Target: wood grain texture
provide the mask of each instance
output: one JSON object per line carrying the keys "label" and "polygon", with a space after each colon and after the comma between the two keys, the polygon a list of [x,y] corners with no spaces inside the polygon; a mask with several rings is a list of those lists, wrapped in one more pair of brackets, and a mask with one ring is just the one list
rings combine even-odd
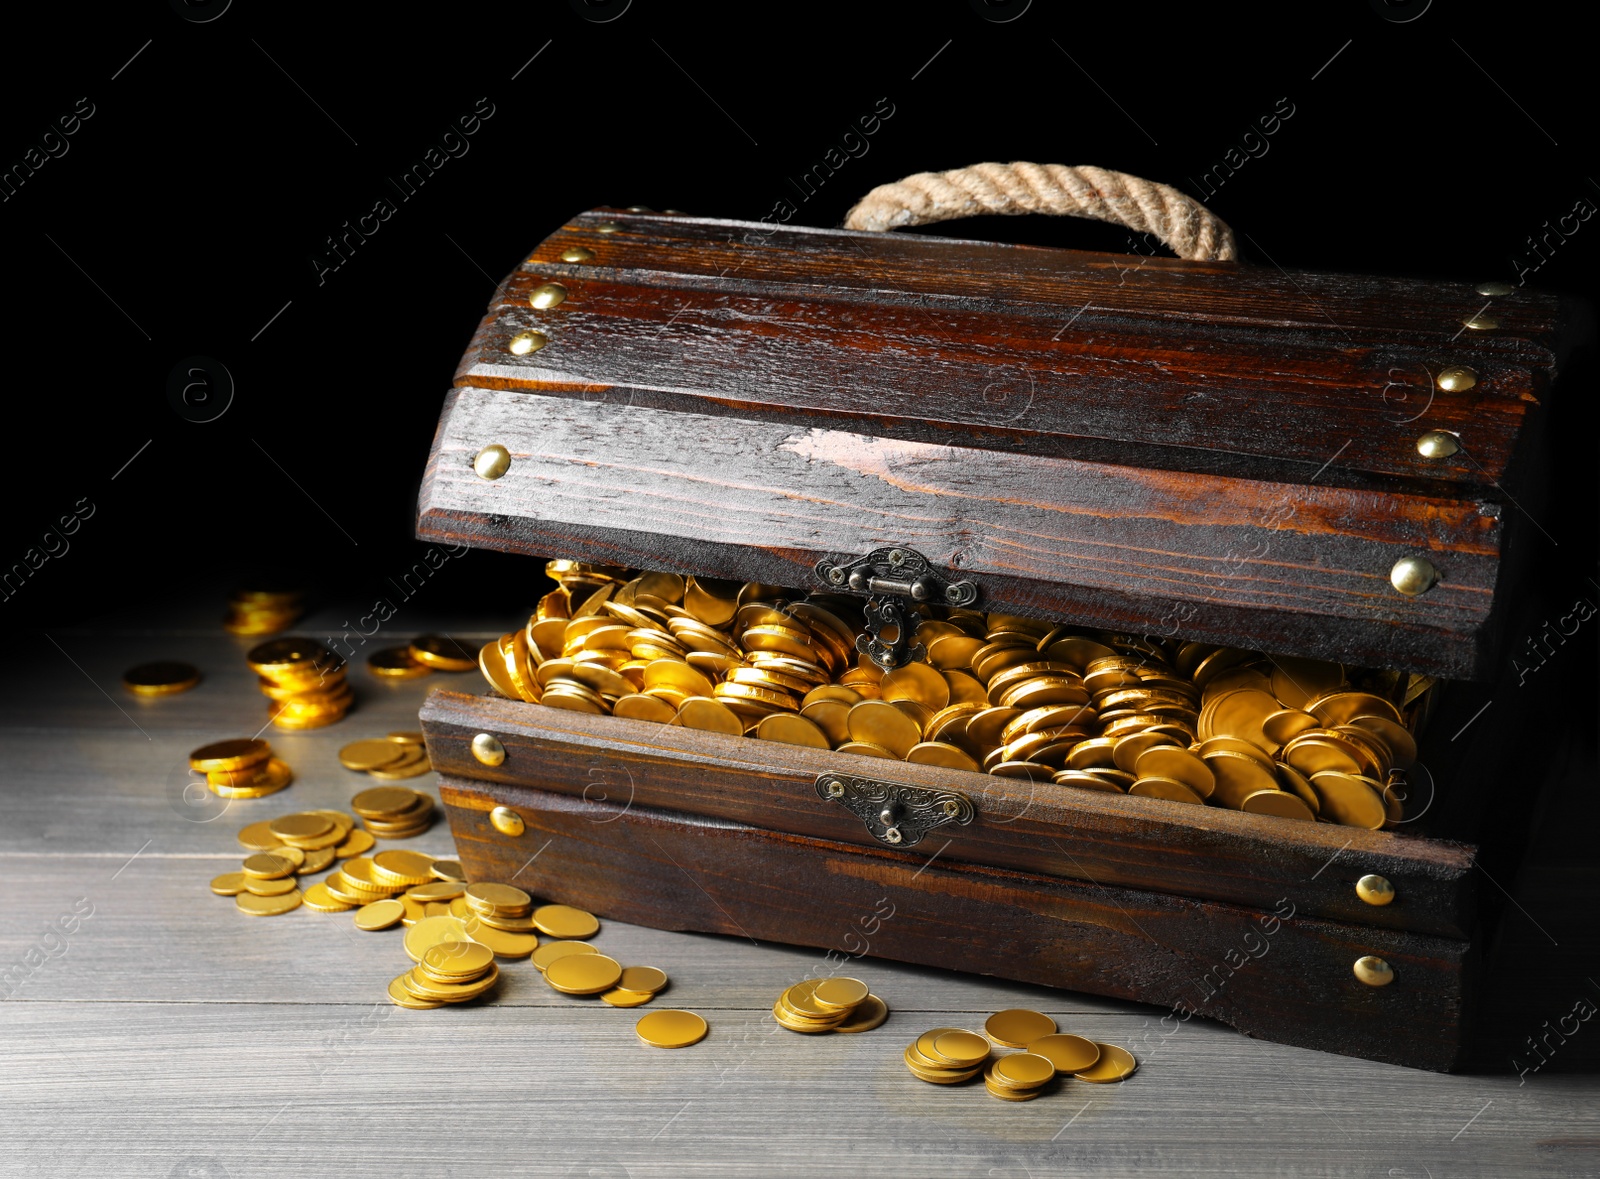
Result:
{"label": "wood grain texture", "polygon": [[[480,796],[515,805],[521,797],[516,785],[569,794],[620,813],[632,805],[679,811],[874,849],[879,847],[853,813],[818,798],[813,785],[821,772],[857,773],[922,787],[963,791],[979,811],[973,825],[939,828],[924,840],[921,855],[945,845],[941,860],[1013,869],[1099,885],[1133,888],[1267,909],[1291,894],[1300,912],[1341,921],[1464,939],[1473,922],[1472,850],[1459,844],[1119,796],[905,763],[864,765],[858,757],[615,718],[587,715],[441,689],[430,694],[421,715],[435,767],[447,775],[477,779]],[[1354,881],[1372,871],[1392,881],[1399,899],[1387,907],[1368,906],[1355,897]],[[486,768],[469,751],[474,734],[493,732],[508,749],[504,765]]]}
{"label": "wood grain texture", "polygon": [[[1499,568],[1500,512],[1482,501],[1254,481],[882,439],[840,431],[461,387],[450,394],[420,494],[418,535],[426,539],[799,586],[815,585],[814,562],[901,543],[978,581],[986,606],[1141,633],[1168,634],[1467,679],[1481,668]],[[1397,594],[1387,580],[1396,559],[1425,554],[1441,571],[1441,584],[1416,599]],[[513,455],[508,474],[492,482],[475,475],[471,459],[493,441]]]}
{"label": "wood grain texture", "polygon": [[[462,861],[475,877],[503,879],[515,872],[534,892],[605,915],[670,929],[701,930],[816,946],[845,961],[867,954],[1128,998],[1223,1020],[1247,1033],[1284,1043],[1434,1070],[1450,1069],[1460,1055],[1467,975],[1467,943],[1395,931],[1342,925],[1299,915],[1290,896],[1268,912],[946,861],[936,847],[898,853],[782,834],[737,823],[634,805],[623,808],[525,787],[500,787],[492,797],[514,803],[528,830],[509,840],[488,823],[490,800],[476,783],[445,775],[441,787]],[[1350,967],[1363,954],[1377,954],[1395,967],[1396,981],[1383,989],[1364,986]]]}

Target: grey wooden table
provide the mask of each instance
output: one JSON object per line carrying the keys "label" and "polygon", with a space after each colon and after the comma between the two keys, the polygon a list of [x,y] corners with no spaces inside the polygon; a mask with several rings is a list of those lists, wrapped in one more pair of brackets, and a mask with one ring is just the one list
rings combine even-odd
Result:
{"label": "grey wooden table", "polygon": [[[358,706],[340,725],[304,734],[268,733],[297,778],[285,793],[201,811],[183,801],[186,751],[209,740],[256,733],[267,711],[241,656],[248,643],[223,635],[209,610],[175,609],[170,617],[51,633],[4,682],[0,809],[0,1175],[359,1177],[523,1175],[779,1175],[1038,1176],[1072,1174],[1482,1176],[1600,1174],[1600,1084],[1593,1075],[1441,1076],[1257,1042],[1197,1019],[1166,1033],[1154,1008],[870,960],[855,969],[894,1011],[883,1028],[862,1036],[801,1037],[775,1028],[767,1014],[776,993],[816,964],[818,951],[605,923],[596,944],[623,961],[662,966],[673,980],[663,1003],[703,1013],[712,1029],[700,1046],[669,1052],[640,1047],[632,1013],[553,993],[526,961],[509,963],[490,1001],[428,1012],[388,1004],[384,986],[407,965],[398,930],[362,934],[345,914],[248,919],[206,885],[240,859],[235,834],[244,823],[292,810],[346,806],[366,780],[339,767],[335,750],[350,739],[411,727],[428,687],[476,682],[476,675],[387,684],[354,669]],[[1031,1103],[1003,1104],[971,1086],[937,1087],[912,1079],[899,1060],[905,1042],[932,1025],[979,1026],[992,1010],[1037,1007],[1068,1030],[1133,1047],[1142,1068],[1121,1086],[1066,1085]],[[165,700],[134,700],[117,686],[124,667],[160,656],[192,660],[207,676],[195,691]],[[439,855],[453,850],[442,823],[410,844]],[[326,634],[344,614],[309,618],[297,631]],[[48,932],[78,913],[75,933]]]}

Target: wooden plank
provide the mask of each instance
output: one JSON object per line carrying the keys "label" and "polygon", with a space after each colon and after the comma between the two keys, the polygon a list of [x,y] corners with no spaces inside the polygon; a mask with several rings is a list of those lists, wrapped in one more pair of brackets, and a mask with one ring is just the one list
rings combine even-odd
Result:
{"label": "wooden plank", "polygon": [[[837,431],[462,388],[450,395],[419,498],[420,538],[807,587],[815,561],[899,543],[978,581],[985,605],[1138,633],[1167,634],[1463,678],[1480,668],[1499,564],[1500,518],[1493,506],[1419,496],[1240,480],[880,439]],[[1441,571],[1441,583],[1417,599],[1400,596],[1387,581],[1396,559],[1425,553]],[[471,458],[492,441],[513,454],[509,473],[493,482],[475,476]]]}
{"label": "wooden plank", "polygon": [[[475,877],[503,879],[514,873],[540,894],[602,914],[667,929],[701,930],[816,946],[847,959],[856,952],[1146,1001],[1223,1020],[1245,1032],[1290,1044],[1435,1070],[1449,1069],[1460,1055],[1468,974],[1467,943],[1302,917],[1287,896],[1271,913],[935,859],[938,853],[857,848],[684,813],[599,803],[523,787],[518,804],[528,829],[514,841],[494,830],[485,809],[457,803],[475,784],[446,776],[442,784],[461,861]],[[1352,976],[1352,962],[1370,953],[1392,964],[1396,981],[1382,988],[1367,987]]]}
{"label": "wooden plank", "polygon": [[[477,780],[470,795],[458,791],[450,801],[481,810],[528,801],[521,787],[572,794],[622,811],[635,805],[680,811],[871,848],[878,847],[856,815],[817,796],[813,784],[823,772],[860,773],[926,788],[959,790],[972,799],[978,813],[973,825],[942,828],[928,836],[922,855],[947,844],[941,858],[1115,886],[1223,901],[1266,910],[1291,893],[1299,911],[1343,921],[1464,939],[1473,922],[1472,850],[1457,844],[1119,796],[907,763],[866,766],[854,755],[832,753],[440,690],[430,695],[421,715],[435,767],[450,776]],[[1366,905],[1354,895],[1354,881],[1370,871],[1387,877],[1401,899],[1383,908]],[[469,751],[474,735],[493,732],[508,750],[504,765],[485,767]]]}

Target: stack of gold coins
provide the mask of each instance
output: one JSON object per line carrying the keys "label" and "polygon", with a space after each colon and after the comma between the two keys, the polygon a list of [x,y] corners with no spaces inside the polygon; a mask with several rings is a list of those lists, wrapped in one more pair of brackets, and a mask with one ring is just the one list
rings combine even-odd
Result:
{"label": "stack of gold coins", "polygon": [[228,598],[228,613],[224,620],[224,628],[230,633],[243,636],[259,636],[279,633],[298,620],[303,612],[303,595],[299,590],[237,590]]}
{"label": "stack of gold coins", "polygon": [[[368,930],[384,929],[398,922],[410,926],[429,916],[450,915],[449,903],[462,894],[463,883],[450,877],[460,867],[449,861],[438,860],[410,851],[397,863],[386,859],[387,868],[377,866],[377,856],[369,858],[361,854],[373,848],[372,837],[357,829],[349,834],[346,846],[354,845],[360,848],[341,868],[306,892],[305,904],[316,911],[333,913],[357,909],[356,927]],[[396,879],[405,873],[396,869],[414,868],[425,863],[430,874],[424,882],[408,885]],[[397,906],[373,907],[392,900]],[[379,852],[378,856],[390,856],[390,852]]]}
{"label": "stack of gold coins", "polygon": [[648,1003],[668,985],[668,977],[665,972],[653,966],[623,966],[616,987],[600,993],[601,1000],[614,1007],[631,1008]]}
{"label": "stack of gold coins", "polygon": [[156,661],[131,668],[123,674],[122,683],[125,689],[134,695],[146,697],[166,696],[187,691],[199,683],[201,676],[199,670],[188,663],[177,661]]}
{"label": "stack of gold coins", "polygon": [[269,743],[258,738],[242,738],[215,742],[192,751],[189,757],[190,769],[206,774],[208,789],[224,798],[258,798],[277,792],[292,783],[293,775],[287,764],[274,757]]}
{"label": "stack of gold coins", "polygon": [[886,672],[857,652],[865,630],[857,599],[827,593],[804,596],[776,587],[551,561],[546,570],[559,583],[524,626],[482,647],[477,663],[491,686],[506,698],[580,711],[1090,789],[1288,817],[1375,827],[1402,821],[1403,773],[1416,757],[1412,729],[1429,702],[1425,685],[1414,692],[1396,675],[1198,643],[1090,631],[1007,614],[918,606],[920,659]]}
{"label": "stack of gold coins", "polygon": [[981,1072],[990,1055],[990,1045],[983,1037],[959,1028],[939,1027],[923,1033],[904,1050],[903,1059],[909,1071],[921,1080],[936,1084],[954,1084],[971,1079]]}
{"label": "stack of gold coins", "polygon": [[[351,807],[361,818],[366,831],[372,835],[387,839],[407,838],[423,833],[431,827],[434,816],[434,804],[430,795],[408,787],[386,786],[362,791],[352,798]],[[419,750],[421,746],[410,746]]]}
{"label": "stack of gold coins", "polygon": [[347,769],[358,772],[364,772],[379,780],[392,781],[414,777],[433,770],[426,752],[423,735],[414,731],[395,731],[382,738],[360,740],[346,745],[339,750],[340,763]]}
{"label": "stack of gold coins", "polygon": [[531,933],[535,930],[530,917],[533,908],[532,897],[523,890],[514,886],[500,883],[480,882],[467,885],[462,898],[465,907],[471,914],[490,927],[512,932]]}
{"label": "stack of gold coins", "polygon": [[312,904],[323,884],[315,884],[302,895],[294,878],[319,872],[329,867],[337,858],[357,855],[371,846],[370,840],[353,830],[354,819],[337,811],[312,811],[285,815],[251,824],[239,831],[238,840],[248,853],[239,872],[224,873],[211,880],[210,889],[218,895],[235,896],[238,909],[250,915],[275,915],[290,911],[302,903]]}
{"label": "stack of gold coins", "polygon": [[322,727],[342,719],[353,701],[353,693],[346,679],[345,661],[314,640],[290,637],[270,641],[257,646],[248,653],[247,660],[260,677],[261,691],[273,702],[272,721],[281,728],[298,730]]}
{"label": "stack of gold coins", "polygon": [[792,1031],[808,1034],[831,1032],[857,1033],[868,1031],[882,1024],[888,1015],[887,1005],[878,997],[870,993],[865,983],[853,978],[832,977],[819,980],[806,980],[786,988],[773,1005],[772,1014],[779,1025]]}
{"label": "stack of gold coins", "polygon": [[393,1003],[406,1008],[425,1009],[469,1001],[482,995],[494,986],[500,976],[493,952],[487,947],[467,939],[437,940],[414,954],[409,940],[406,948],[416,962],[416,967],[390,982],[388,992]]}
{"label": "stack of gold coins", "polygon": [[[1000,1100],[1023,1101],[1036,1098],[1058,1074],[1093,1083],[1109,1083],[1125,1079],[1137,1069],[1137,1062],[1123,1047],[1099,1043],[1080,1036],[1058,1033],[1053,1019],[1041,1013],[1018,1008],[994,1013],[985,1023],[984,1036],[958,1028],[939,1027],[923,1033],[903,1053],[908,1070],[920,1079],[935,1084],[956,1084],[984,1074],[986,1091]],[[1025,1050],[994,1057],[991,1045]]]}
{"label": "stack of gold coins", "polygon": [[[337,912],[393,897],[434,880],[431,870],[432,857],[415,851],[394,849],[381,851],[370,857],[358,855],[347,860],[318,886],[326,891],[326,898],[319,892],[312,907],[325,912]],[[410,909],[403,904],[396,921],[406,915]],[[419,916],[425,911],[417,901]]]}
{"label": "stack of gold coins", "polygon": [[409,646],[380,649],[367,657],[368,672],[379,678],[389,680],[407,680],[431,675],[433,668],[415,659]]}

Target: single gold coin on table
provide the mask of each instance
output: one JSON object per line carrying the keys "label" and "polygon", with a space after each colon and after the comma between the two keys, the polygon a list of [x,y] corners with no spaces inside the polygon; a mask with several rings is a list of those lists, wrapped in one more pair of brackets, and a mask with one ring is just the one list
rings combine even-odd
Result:
{"label": "single gold coin on table", "polygon": [[406,746],[394,741],[379,739],[368,739],[354,742],[341,748],[338,755],[340,762],[346,769],[363,772],[395,763],[405,756]]}
{"label": "single gold coin on table", "polygon": [[571,994],[596,994],[613,989],[618,984],[622,971],[620,963],[605,955],[596,953],[589,955],[569,955],[549,964],[544,973],[545,981],[556,990]]}
{"label": "single gold coin on table", "polygon": [[281,816],[269,822],[269,829],[281,839],[302,838],[315,838],[326,834],[333,830],[335,825],[331,819],[308,812]]}
{"label": "single gold coin on table", "polygon": [[816,1005],[824,1009],[841,1010],[852,1009],[865,1000],[869,993],[866,984],[854,978],[834,977],[820,980],[811,992],[811,998]]}
{"label": "single gold coin on table", "polygon": [[289,912],[301,904],[302,896],[297,889],[278,896],[259,896],[246,892],[235,896],[236,905],[241,911],[251,915],[277,915]]}
{"label": "single gold coin on table", "polygon": [[183,692],[197,685],[200,680],[200,672],[192,665],[178,661],[157,661],[139,665],[126,671],[122,678],[123,686],[133,694],[149,697],[165,696]]}
{"label": "single gold coin on table", "polygon": [[218,895],[233,896],[245,891],[245,882],[246,878],[244,872],[230,872],[216,876],[210,883],[211,890]]}
{"label": "single gold coin on table", "polygon": [[644,1044],[661,1048],[681,1048],[698,1042],[704,1038],[708,1030],[707,1022],[697,1014],[681,1010],[663,1010],[650,1013],[640,1019],[636,1025],[636,1034]]}
{"label": "single gold coin on table", "polygon": [[1094,1042],[1078,1035],[1056,1033],[1041,1037],[1025,1045],[1027,1052],[1048,1059],[1059,1073],[1074,1073],[1092,1067],[1100,1058],[1100,1046]]}
{"label": "single gold coin on table", "polygon": [[349,858],[361,855],[375,847],[375,840],[371,834],[363,830],[350,830],[344,841],[337,845],[334,850],[337,857],[341,859]]}
{"label": "single gold coin on table", "polygon": [[654,992],[646,991],[635,991],[620,987],[600,994],[601,1000],[611,1006],[622,1008],[641,1006],[649,1002],[655,997]]}
{"label": "single gold coin on table", "polygon": [[1057,1032],[1057,1026],[1053,1019],[1041,1013],[1025,1009],[1009,1009],[991,1015],[985,1023],[985,1034],[996,1043],[1007,1047],[1021,1048],[1032,1041]]}
{"label": "single gold coin on table", "polygon": [[289,858],[277,856],[269,852],[260,852],[245,858],[243,862],[243,873],[247,878],[272,879],[286,877],[292,874],[296,865]]}
{"label": "single gold coin on table", "polygon": [[226,740],[203,746],[191,752],[189,756],[190,768],[202,772],[241,770],[267,761],[271,754],[271,748],[267,741],[252,738]]}
{"label": "single gold coin on table", "polygon": [[667,975],[658,968],[645,966],[628,966],[623,968],[617,987],[627,990],[654,994],[664,988],[668,981]]}
{"label": "single gold coin on table", "polygon": [[1093,1083],[1110,1083],[1120,1081],[1131,1075],[1137,1068],[1137,1061],[1127,1050],[1115,1045],[1096,1043],[1100,1055],[1096,1063],[1085,1069],[1077,1070],[1073,1074],[1077,1079]]}
{"label": "single gold coin on table", "polygon": [[551,937],[567,940],[583,939],[594,935],[599,929],[599,922],[592,914],[577,908],[560,904],[540,906],[532,912],[532,921],[538,931]]}
{"label": "single gold coin on table", "polygon": [[534,951],[531,959],[535,967],[542,972],[546,971],[551,964],[569,955],[577,955],[598,954],[596,948],[586,942],[576,941],[551,941],[538,946]]}
{"label": "single gold coin on table", "polygon": [[367,931],[375,931],[389,928],[400,921],[405,911],[404,905],[396,899],[384,899],[367,904],[357,911],[354,918],[354,923],[357,928]]}

